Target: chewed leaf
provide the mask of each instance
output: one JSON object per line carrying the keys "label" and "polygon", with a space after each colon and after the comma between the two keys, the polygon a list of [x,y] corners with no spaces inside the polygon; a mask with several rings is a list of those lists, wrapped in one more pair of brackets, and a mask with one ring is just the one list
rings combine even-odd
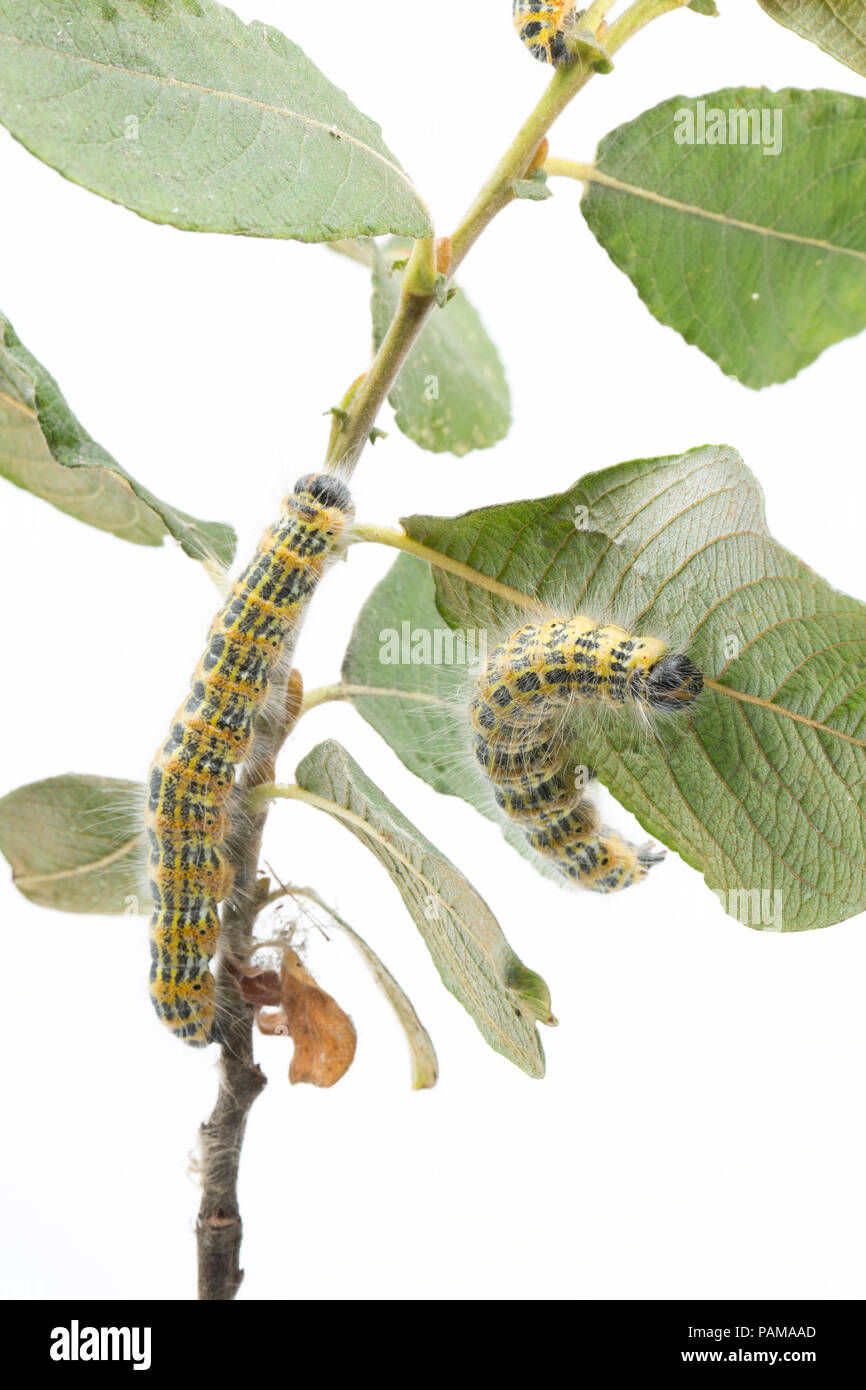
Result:
{"label": "chewed leaf", "polygon": [[758,0],[765,12],[782,25],[814,43],[832,57],[862,75],[866,75],[866,6],[862,0]]}
{"label": "chewed leaf", "polygon": [[23,786],[0,799],[0,849],[13,869],[13,881],[21,893],[35,904],[65,912],[113,915],[140,915],[149,910],[142,896],[144,852],[139,808],[144,794],[140,784],[117,779],[70,774]]}
{"label": "chewed leaf", "polygon": [[791,378],[829,346],[866,328],[866,140],[866,99],[837,92],[728,88],[697,98],[674,97],[612,132],[601,143],[581,205],[587,223],[617,266],[629,276],[649,310],[743,383],[755,389]]}
{"label": "chewed leaf", "polygon": [[[389,396],[399,428],[419,446],[433,452],[450,452],[461,457],[472,450],[490,447],[506,435],[510,425],[510,396],[501,360],[478,315],[461,290],[433,313],[419,336]],[[373,294],[372,307],[376,347],[381,345],[398,305],[402,275],[399,269],[389,273],[400,248],[389,247],[386,257],[374,245]]]}
{"label": "chewed leaf", "polygon": [[70,409],[54,379],[21,343],[10,323],[0,313],[0,475],[78,519],[128,541],[157,547],[171,534],[189,556],[228,567],[234,554],[235,534],[231,526],[197,520],[159,500],[132,478],[83,428]]}
{"label": "chewed leaf", "polygon": [[345,93],[330,83],[300,49],[276,29],[257,22],[246,25],[231,10],[208,0],[113,0],[99,5],[82,0],[54,0],[47,6],[0,0],[0,120],[29,150],[71,180],[154,221],[185,229],[317,241],[390,232],[424,236],[431,230],[429,214],[410,181],[383,141],[380,128],[355,108]]}
{"label": "chewed leaf", "polygon": [[317,746],[300,764],[296,773],[298,785],[315,796],[320,808],[342,822],[382,863],[399,892],[432,957],[443,982],[465,1008],[489,1044],[533,1078],[544,1074],[543,1053],[535,1024],[538,1020],[552,1024],[549,992],[542,979],[526,968],[511,949],[490,910],[463,875],[408,822],[339,744],[330,741]]}
{"label": "chewed leaf", "polygon": [[[636,461],[587,476],[562,495],[475,510],[455,518],[411,517],[403,523],[412,538],[561,611],[593,610],[624,619],[632,631],[661,637],[688,653],[704,672],[706,686],[689,718],[662,723],[636,738],[633,720],[615,717],[580,723],[574,752],[653,835],[699,869],[730,913],[751,926],[790,931],[829,925],[866,909],[866,605],[839,593],[771,537],[758,482],[731,448],[705,447],[679,457]],[[399,683],[399,696],[386,706],[384,693],[356,701],[410,767],[440,789],[477,801],[438,729],[436,761],[423,760],[411,745],[410,686],[429,694],[429,672],[412,665],[378,668]],[[493,634],[526,619],[480,586],[436,569],[437,609],[453,628]],[[371,600],[379,630],[408,621],[416,631],[432,620],[421,582],[414,586],[380,586]],[[352,639],[351,671],[363,674]]]}

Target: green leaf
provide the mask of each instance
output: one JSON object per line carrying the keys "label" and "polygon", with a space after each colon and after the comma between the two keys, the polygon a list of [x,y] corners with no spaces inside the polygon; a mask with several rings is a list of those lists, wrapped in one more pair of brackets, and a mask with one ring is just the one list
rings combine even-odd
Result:
{"label": "green leaf", "polygon": [[428,1032],[420,1020],[411,1002],[397,981],[366,941],[340,919],[336,919],[337,923],[347,934],[364,960],[371,974],[390,1004],[406,1037],[410,1052],[412,1083],[412,1089],[430,1089],[436,1085],[438,1078],[438,1061],[433,1043]]}
{"label": "green leaf", "polygon": [[[473,449],[490,447],[506,435],[510,424],[510,397],[502,363],[476,312],[462,292],[432,314],[410,354],[389,397],[399,428],[423,449],[462,456]],[[387,249],[387,261],[378,248],[374,248],[373,293],[372,308],[376,348],[384,338],[398,304],[402,274],[398,271],[389,274],[394,252],[403,249],[393,245]]]}
{"label": "green leaf", "polygon": [[[466,685],[466,649],[455,649],[452,631],[437,614],[431,570],[426,563],[408,555],[401,555],[364,604],[350,639],[342,670],[343,681],[354,690],[353,701],[368,722],[378,729],[407,765],[439,791],[452,792],[455,760],[465,751],[465,740],[454,741],[454,714]],[[430,659],[437,636],[441,653],[449,659],[436,662]]]}
{"label": "green leaf", "polygon": [[715,0],[689,0],[688,8],[702,15],[713,17],[719,17],[719,12]]}
{"label": "green leaf", "polygon": [[123,470],[106,451],[90,437],[72,413],[53,378],[21,343],[9,322],[0,313],[0,475],[82,521],[129,541],[154,546],[162,544],[167,534],[174,537],[189,556],[229,566],[234,553],[236,535],[231,527],[218,523],[201,522],[161,502]]}
{"label": "green leaf", "polygon": [[28,149],[65,176],[151,220],[185,229],[318,241],[391,231],[419,237],[431,231],[429,214],[410,181],[381,138],[380,128],[365,116],[279,31],[257,22],[245,26],[232,11],[208,0],[56,0],[49,5],[0,0],[0,119]]}
{"label": "green leaf", "polygon": [[140,810],[144,792],[139,783],[73,773],[22,786],[0,799],[0,849],[12,867],[14,884],[24,896],[37,905],[71,913],[137,915],[148,908],[141,906],[144,857]]}
{"label": "green leaf", "polygon": [[779,23],[814,43],[831,56],[860,74],[866,76],[866,3],[862,0],[758,0],[764,11]]}
{"label": "green leaf", "polygon": [[513,191],[516,198],[535,201],[542,201],[552,197],[552,191],[549,187],[547,175],[543,169],[538,169],[526,178],[517,180],[513,185]]}
{"label": "green leaf", "polygon": [[[756,389],[792,377],[830,345],[866,327],[866,181],[866,100],[836,92],[729,88],[697,99],[674,97],[603,139],[581,205],[587,223],[616,264],[629,276],[650,311],[745,384]],[[706,143],[714,134],[742,134],[764,143]]]}
{"label": "green leaf", "polygon": [[609,53],[599,42],[595,33],[590,29],[575,29],[567,39],[567,43],[572,55],[572,59],[590,66],[601,75],[606,75],[613,71],[614,65]]}
{"label": "green leaf", "polygon": [[382,863],[398,890],[433,959],[442,981],[468,1012],[489,1045],[533,1078],[544,1075],[544,1058],[535,1022],[552,1023],[549,993],[542,979],[526,968],[510,948],[489,908],[462,874],[399,812],[338,743],[330,740],[317,746],[300,764],[295,775],[299,786],[320,799],[319,806],[344,824]]}
{"label": "green leaf", "polygon": [[[649,736],[624,714],[575,720],[573,756],[596,769],[601,780],[650,832],[702,872],[729,912],[747,924],[791,931],[828,925],[866,910],[866,606],[835,590],[770,536],[759,485],[733,449],[706,447],[680,457],[637,461],[587,476],[561,495],[476,510],[456,518],[411,517],[403,523],[412,538],[550,605],[554,611],[609,615],[636,632],[658,635],[690,655],[719,688],[706,687],[690,720],[657,723]],[[358,699],[359,708],[415,771],[439,789],[466,797],[466,759],[451,761],[451,750],[465,734],[461,703],[455,703],[450,748],[440,727],[435,729],[436,748],[422,757],[410,744],[426,742],[425,724],[413,730],[408,697],[412,687],[429,694],[431,673],[412,663],[388,669],[387,681],[400,682],[400,698]],[[437,569],[438,609],[453,628],[487,630],[489,646],[529,616],[476,585]],[[374,593],[375,612],[362,614],[349,657],[354,675],[360,671],[355,645],[369,632],[405,623],[418,630],[431,619],[420,582]],[[433,680],[459,683],[453,672],[436,671]]]}

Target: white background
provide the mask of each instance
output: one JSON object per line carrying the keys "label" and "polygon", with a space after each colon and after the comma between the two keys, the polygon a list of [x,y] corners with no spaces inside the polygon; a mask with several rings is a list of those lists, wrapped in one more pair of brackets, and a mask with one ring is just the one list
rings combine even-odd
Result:
{"label": "white background", "polygon": [[[351,709],[327,705],[302,722],[281,770],[325,736],[340,738],[401,808],[477,883],[521,956],[550,982],[560,1029],[545,1033],[548,1079],[532,1082],[490,1050],[439,980],[390,880],[349,834],[312,810],[281,803],[268,826],[267,855],[282,875],[314,884],[372,941],[409,992],[438,1045],[442,1080],[433,1093],[411,1093],[406,1045],[386,1005],[347,944],[312,942],[312,968],[354,1017],[360,1040],[354,1068],[333,1091],[288,1087],[289,1044],[267,1039],[258,1049],[271,1083],[252,1113],[242,1171],[244,1298],[613,1298],[862,1297],[866,919],[793,936],[753,932],[725,916],[700,877],[673,854],[638,891],[607,900],[559,891],[506,846],[495,826],[415,780]],[[190,234],[155,226],[65,181],[0,131],[2,306],[26,345],[51,370],[85,427],[153,492],[202,517],[235,521],[244,558],[290,483],[321,461],[328,422],[321,416],[367,362],[369,286],[363,269],[314,246]],[[863,594],[863,339],[839,344],[791,383],[753,394],[652,319],[581,222],[578,186],[559,182],[552,201],[512,206],[473,252],[460,277],[506,361],[516,420],[506,444],[463,459],[422,454],[382,416],[390,437],[365,456],[354,485],[360,518],[390,524],[409,511],[443,512],[562,489],[587,470],[712,442],[736,445],[763,483],[774,534],[844,591]],[[4,1111],[13,1121],[3,1150],[6,1294],[11,1297],[192,1297],[197,1189],[187,1170],[197,1131],[215,1096],[215,1053],[184,1050],[156,1024],[148,999],[145,921],[64,916],[29,906],[2,876]],[[138,548],[86,527],[4,483],[0,511],[4,614],[2,790],[68,770],[142,778],[199,653],[216,596],[203,572],[174,548]],[[507,0],[428,4],[237,0],[238,12],[280,26],[373,118],[435,212],[439,232],[449,231],[542,90],[547,76],[512,36]],[[589,161],[602,134],[678,91],[695,96],[729,84],[826,86],[866,95],[861,79],[768,19],[753,0],[722,0],[719,21],[684,12],[665,19],[621,53],[614,76],[594,81],[554,132],[553,153]],[[335,679],[356,609],[394,555],[361,546],[329,579],[302,640],[300,661],[308,687]]]}

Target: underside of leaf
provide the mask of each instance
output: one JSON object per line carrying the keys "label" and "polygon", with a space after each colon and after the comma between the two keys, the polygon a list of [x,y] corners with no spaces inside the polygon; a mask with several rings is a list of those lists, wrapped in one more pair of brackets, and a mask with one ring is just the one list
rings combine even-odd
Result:
{"label": "underside of leaf", "polygon": [[[587,476],[562,495],[475,510],[455,518],[409,517],[403,524],[412,538],[544,603],[564,616],[582,611],[687,652],[704,673],[707,685],[691,716],[643,727],[629,716],[579,717],[573,731],[575,761],[593,767],[604,784],[660,840],[702,872],[729,912],[752,927],[791,931],[829,925],[866,909],[866,606],[838,592],[772,539],[758,482],[731,448],[708,446],[679,457],[637,461]],[[359,708],[411,768],[437,788],[480,804],[486,794],[477,781],[467,789],[464,712],[459,696],[466,669],[432,674],[420,664],[379,664],[378,691],[358,696]],[[403,581],[379,586],[361,618],[346,659],[345,679],[372,684],[370,636],[407,622],[415,633],[434,624],[422,563],[402,556]],[[434,569],[437,609],[451,628],[487,635],[488,651],[503,634],[528,618],[477,583]]]}

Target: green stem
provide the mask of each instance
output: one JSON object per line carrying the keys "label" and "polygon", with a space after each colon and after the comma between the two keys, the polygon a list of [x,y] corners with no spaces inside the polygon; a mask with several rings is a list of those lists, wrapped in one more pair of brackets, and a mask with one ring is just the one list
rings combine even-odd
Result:
{"label": "green stem", "polygon": [[594,0],[584,15],[580,26],[596,34],[599,26],[613,6],[616,0]]}
{"label": "green stem", "polygon": [[304,694],[301,711],[302,715],[319,706],[329,702],[346,701],[364,697],[400,698],[421,703],[434,704],[446,703],[438,697],[421,692],[397,691],[389,687],[378,687],[340,682],[315,688]]}
{"label": "green stem", "polygon": [[[435,246],[429,237],[416,242],[404,280],[399,304],[386,334],[339,430],[332,432],[324,467],[350,478],[368,440],[381,407],[436,303],[431,274],[435,276]],[[447,273],[450,278],[491,221],[514,199],[514,183],[526,175],[546,134],[574,97],[595,75],[592,65],[578,61],[557,70],[542,97],[473,202],[451,238],[451,258]],[[686,4],[689,0],[637,0],[604,34],[604,48],[612,54],[653,19]],[[598,4],[592,8],[602,16],[608,7]]]}
{"label": "green stem", "polygon": [[397,310],[370,368],[360,384],[341,428],[333,431],[324,466],[329,471],[340,471],[343,476],[350,477],[369,438],[380,409],[423,326],[436,304],[434,296],[408,293],[404,286]]}
{"label": "green stem", "polygon": [[634,35],[654,20],[672,11],[686,6],[690,0],[635,0],[629,9],[606,31],[604,45],[610,54],[615,52]]}
{"label": "green stem", "polygon": [[[493,173],[484,185],[452,237],[452,272],[464,258],[488,224],[514,198],[513,183],[525,175],[541,142],[569,103],[594,75],[594,69],[579,62],[558,69],[543,96]],[[614,54],[636,33],[654,19],[669,11],[687,4],[689,0],[635,0],[634,4],[606,32],[603,42],[607,53]],[[592,8],[600,11],[598,22],[610,7],[610,3]]]}
{"label": "green stem", "polygon": [[361,816],[331,800],[308,791],[294,783],[283,784],[263,783],[252,791],[247,800],[247,809],[250,815],[258,815],[265,811],[270,802],[277,799],[289,799],[303,802],[357,827],[376,838],[382,839],[382,835]]}
{"label": "green stem", "polygon": [[541,99],[482,188],[452,235],[452,273],[463,260],[482,233],[499,212],[514,199],[513,184],[526,175],[539,146],[556,120],[570,102],[595,74],[593,69],[578,62],[557,70]]}
{"label": "green stem", "polygon": [[303,694],[302,715],[323,704],[334,701],[347,700],[351,698],[352,688],[341,682],[315,688]]}
{"label": "green stem", "polygon": [[564,177],[585,183],[589,182],[592,178],[594,173],[594,166],[580,162],[554,157],[549,157],[543,167],[546,175]]}
{"label": "green stem", "polygon": [[403,289],[405,293],[420,297],[429,297],[433,295],[437,277],[434,240],[432,236],[416,240],[403,277]]}

